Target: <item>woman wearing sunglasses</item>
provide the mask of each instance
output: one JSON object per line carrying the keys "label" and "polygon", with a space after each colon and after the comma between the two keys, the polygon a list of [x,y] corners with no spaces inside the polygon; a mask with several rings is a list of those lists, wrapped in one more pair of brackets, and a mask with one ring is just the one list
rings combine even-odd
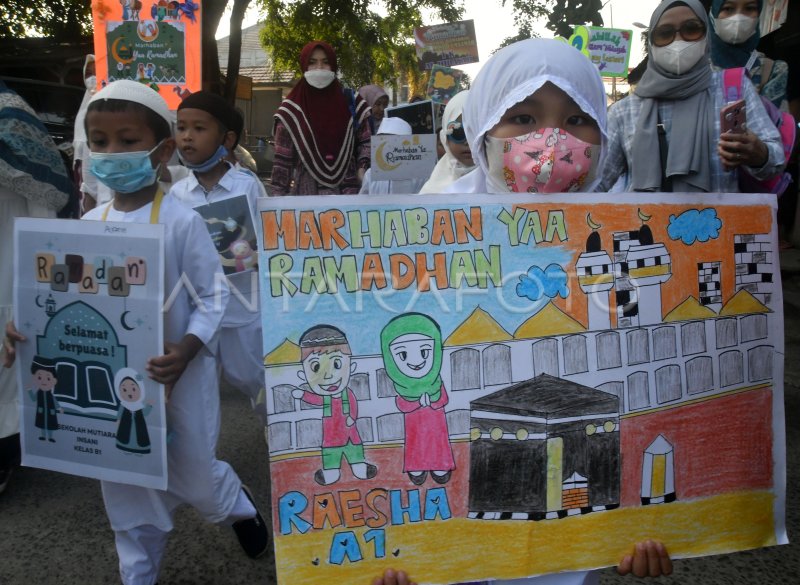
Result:
{"label": "woman wearing sunglasses", "polygon": [[475,168],[470,148],[465,134],[462,116],[463,109],[469,92],[465,90],[455,95],[448,103],[442,116],[443,124],[440,134],[440,140],[446,153],[438,162],[428,181],[423,186],[419,193],[434,193],[441,192],[458,179]]}
{"label": "woman wearing sunglasses", "polygon": [[713,71],[709,60],[708,25],[707,15],[700,0],[667,1],[660,3],[650,19],[648,67],[633,93],[610,108],[608,118],[609,150],[598,191],[617,190],[640,191],[711,192],[739,192],[735,168],[742,166],[758,180],[771,178],[780,172],[785,162],[779,134],[767,115],[754,87],[748,83],[745,88],[746,114],[746,131],[721,133],[720,112],[727,102],[723,89],[722,73]]}

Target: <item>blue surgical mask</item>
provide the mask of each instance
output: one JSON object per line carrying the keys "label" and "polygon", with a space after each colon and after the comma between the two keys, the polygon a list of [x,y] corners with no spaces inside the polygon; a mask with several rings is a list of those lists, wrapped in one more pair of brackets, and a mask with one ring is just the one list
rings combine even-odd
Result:
{"label": "blue surgical mask", "polygon": [[220,145],[215,153],[208,159],[204,163],[194,164],[188,162],[184,159],[179,150],[178,156],[183,165],[194,172],[204,173],[210,170],[227,157],[229,153],[228,149],[224,145]]}
{"label": "blue surgical mask", "polygon": [[90,153],[90,172],[102,183],[114,191],[123,194],[132,193],[153,185],[157,179],[157,170],[152,165],[150,155],[162,145],[162,141],[149,151],[142,151],[115,153]]}

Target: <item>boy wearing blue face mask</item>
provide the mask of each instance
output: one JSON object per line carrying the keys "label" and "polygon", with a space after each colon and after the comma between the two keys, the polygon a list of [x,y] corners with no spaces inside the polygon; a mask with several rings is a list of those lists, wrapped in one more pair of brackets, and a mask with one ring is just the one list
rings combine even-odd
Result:
{"label": "boy wearing blue face mask", "polygon": [[[229,293],[215,249],[201,217],[170,196],[165,197],[157,181],[159,171],[170,158],[176,145],[171,133],[171,115],[164,100],[147,85],[125,80],[111,83],[91,99],[86,116],[87,137],[90,150],[90,172],[115,192],[112,202],[89,211],[83,219],[165,224],[165,285],[170,304],[165,310],[165,354],[149,359],[146,372],[154,380],[165,385],[168,395],[167,414],[171,439],[168,445],[169,486],[165,491],[101,481],[105,506],[116,540],[123,584],[155,584],[177,505],[188,503],[209,521],[233,527],[245,552],[254,559],[267,551],[268,530],[250,495],[230,465],[216,459],[215,450],[219,427],[219,401],[215,357],[215,343]],[[183,285],[184,278],[191,282],[191,288]]]}
{"label": "boy wearing blue face mask", "polygon": [[[250,398],[254,405],[264,383],[261,319],[258,309],[259,295],[258,290],[257,253],[253,246],[257,199],[265,194],[264,187],[252,173],[228,161],[229,153],[236,147],[243,124],[240,114],[220,96],[203,90],[189,96],[178,106],[176,136],[179,158],[190,171],[189,175],[172,186],[170,194],[186,205],[199,211],[215,234],[216,253],[226,267],[231,294],[221,325],[218,361],[227,380]],[[242,197],[246,199],[249,217],[233,219],[230,215],[221,216],[215,203]],[[220,222],[228,222],[223,228]]]}

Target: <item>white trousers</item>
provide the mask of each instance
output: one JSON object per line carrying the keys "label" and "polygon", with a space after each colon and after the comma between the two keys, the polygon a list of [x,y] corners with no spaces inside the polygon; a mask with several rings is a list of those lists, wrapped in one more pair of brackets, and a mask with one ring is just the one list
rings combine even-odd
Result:
{"label": "white trousers", "polygon": [[224,326],[220,329],[218,349],[218,363],[221,367],[224,378],[229,383],[251,399],[254,404],[265,383],[264,378],[264,357],[261,321],[260,317],[248,323],[233,327]]}
{"label": "white trousers", "polygon": [[216,458],[216,446],[220,428],[219,394],[215,359],[205,347],[191,362],[174,388],[167,406],[167,431],[168,489],[163,491],[104,481],[101,485],[106,511],[112,528],[115,532],[120,563],[120,573],[124,583],[153,583],[157,577],[167,535],[173,528],[173,514],[176,507],[187,503],[195,508],[205,520],[214,523],[230,523],[256,514],[251,504],[245,516],[237,515],[241,498],[245,498],[239,477],[228,464]]}
{"label": "white trousers", "polygon": [[[119,567],[122,585],[152,585],[158,581],[162,559],[166,548],[169,532],[160,530],[154,526],[139,526],[129,530],[115,531],[115,542],[119,560]],[[255,516],[256,510],[241,489],[233,510],[223,523],[231,526],[236,521]]]}

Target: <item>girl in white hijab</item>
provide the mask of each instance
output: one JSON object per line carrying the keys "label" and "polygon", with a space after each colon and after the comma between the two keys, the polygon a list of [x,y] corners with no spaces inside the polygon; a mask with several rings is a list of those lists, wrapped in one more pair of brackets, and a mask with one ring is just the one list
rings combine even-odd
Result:
{"label": "girl in white hijab", "polygon": [[152,404],[146,403],[144,379],[135,369],[125,367],[119,370],[116,374],[114,380],[115,389],[119,404],[117,419],[118,425],[116,436],[116,447],[122,451],[139,455],[150,453],[151,445],[149,434],[145,418],[153,408]]}
{"label": "girl in white hijab", "polygon": [[[598,71],[585,56],[567,44],[557,40],[529,39],[503,48],[490,59],[476,77],[463,113],[467,137],[477,168],[442,191],[449,193],[504,193],[513,192],[552,193],[574,191],[591,191],[597,183],[605,155],[606,133],[606,94]],[[624,556],[618,568],[619,573],[655,577],[672,573],[672,562],[663,543],[648,540],[635,546],[633,554]],[[598,585],[598,571],[573,571],[520,579],[491,581],[492,585]],[[404,585],[411,582],[406,573],[387,570],[382,576],[373,580],[373,585]]]}
{"label": "girl in white hijab", "polygon": [[464,131],[462,113],[470,90],[464,90],[453,96],[446,106],[442,117],[443,123],[439,135],[440,141],[444,148],[445,154],[438,162],[427,182],[421,188],[420,193],[433,193],[442,192],[450,185],[458,179],[473,170],[475,167]]}
{"label": "girl in white hijab", "polygon": [[545,193],[575,191],[592,191],[605,156],[606,132],[606,94],[598,71],[585,56],[564,42],[544,39],[530,39],[509,45],[496,53],[479,72],[472,86],[463,114],[466,134],[477,168],[451,185],[445,192],[462,193],[493,193],[516,192]]}

